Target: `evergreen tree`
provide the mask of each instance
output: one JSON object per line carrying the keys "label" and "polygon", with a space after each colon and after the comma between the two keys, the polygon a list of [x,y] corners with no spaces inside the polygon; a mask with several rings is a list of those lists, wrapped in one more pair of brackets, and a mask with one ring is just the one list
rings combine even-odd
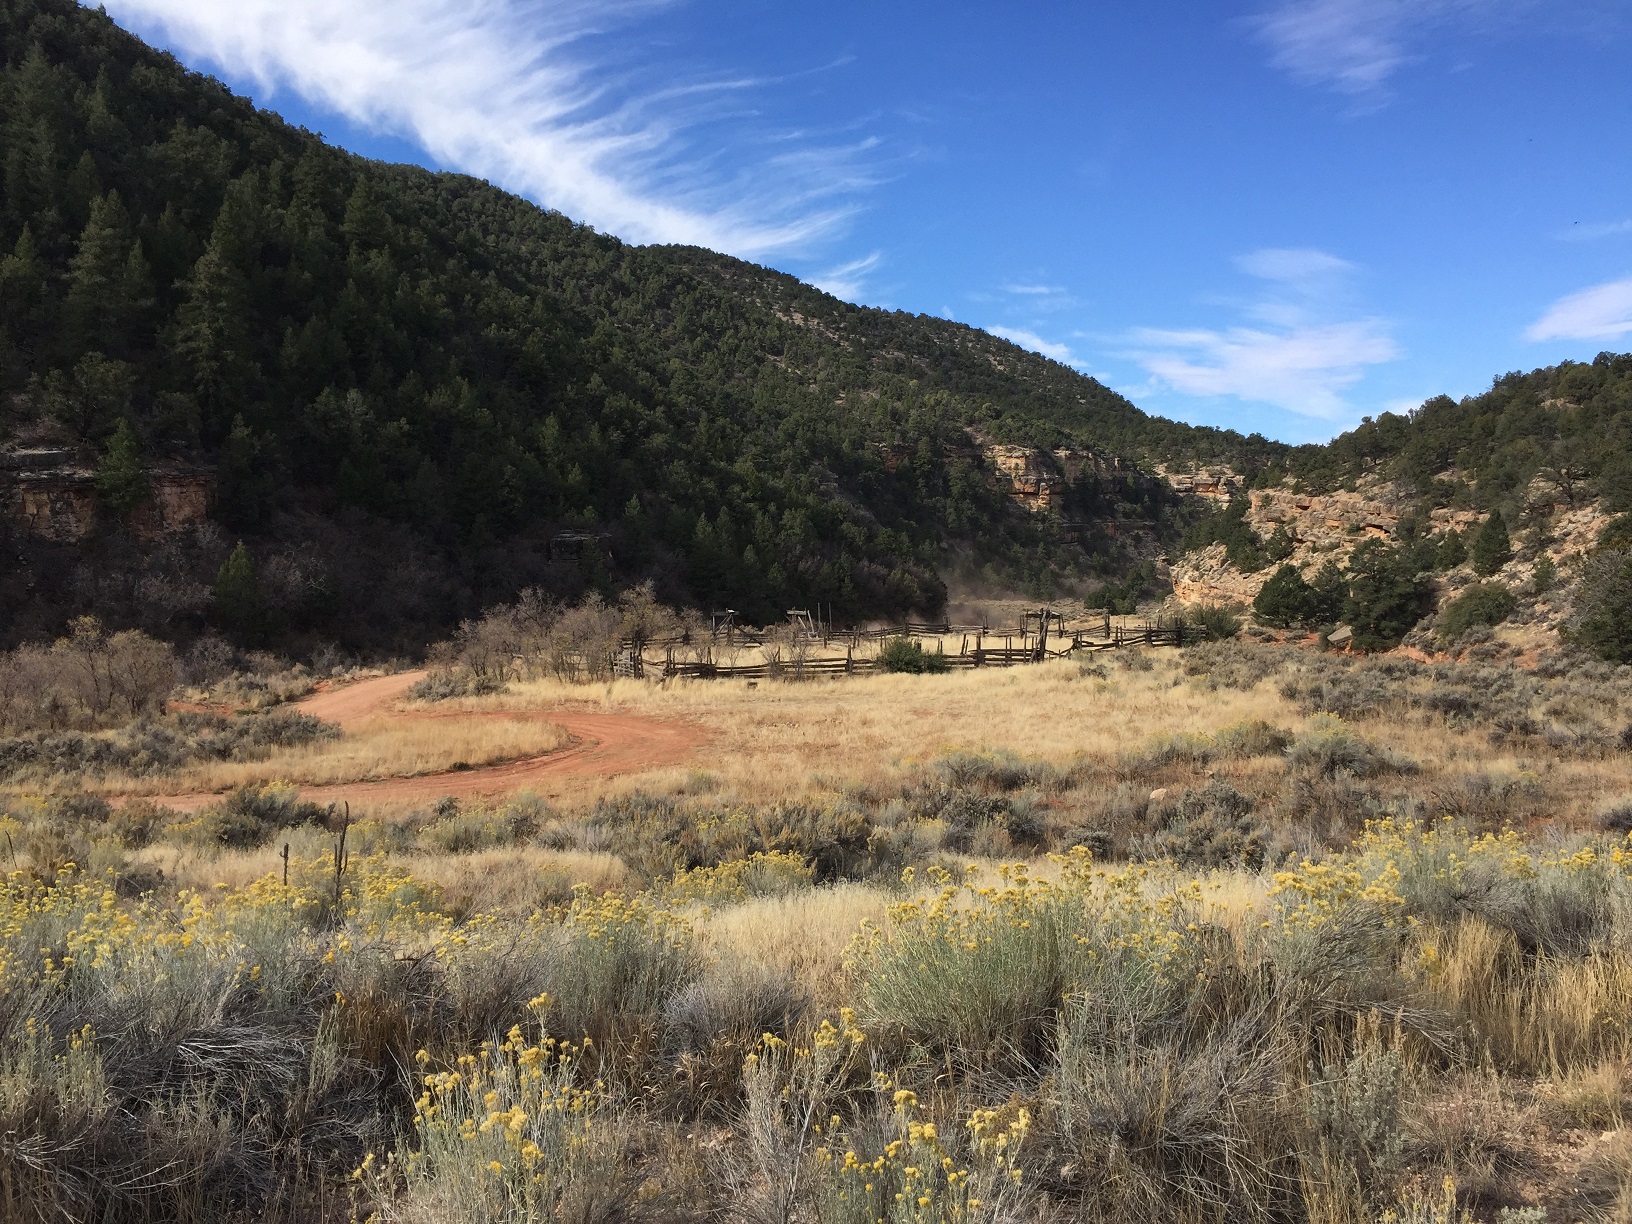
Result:
{"label": "evergreen tree", "polygon": [[1283,627],[1299,626],[1311,623],[1316,617],[1318,598],[1314,589],[1295,566],[1287,564],[1281,566],[1261,587],[1253,603],[1253,611],[1256,617],[1266,623]]}
{"label": "evergreen tree", "polygon": [[126,210],[115,190],[95,202],[69,268],[68,287],[63,309],[64,327],[62,342],[69,353],[95,348],[122,354],[128,350],[130,329],[147,291],[148,272],[139,244],[133,242]]}
{"label": "evergreen tree", "polygon": [[1574,612],[1567,630],[1570,637],[1608,663],[1632,664],[1632,552],[1606,552],[1592,557],[1584,569]]}
{"label": "evergreen tree", "polygon": [[1467,560],[1467,550],[1462,533],[1454,531],[1447,531],[1437,546],[1435,558],[1435,568],[1442,571],[1452,570]]}
{"label": "evergreen tree", "polygon": [[188,369],[199,403],[211,418],[220,419],[231,406],[232,386],[241,375],[246,355],[246,325],[247,285],[238,261],[247,242],[240,212],[230,199],[217,217],[209,243],[187,279],[175,337],[175,351]]}
{"label": "evergreen tree", "polygon": [[1411,569],[1402,567],[1398,555],[1375,541],[1368,541],[1355,550],[1351,560],[1349,593],[1342,615],[1352,628],[1354,647],[1363,650],[1386,650],[1398,645],[1404,637],[1432,608],[1432,588]]}
{"label": "evergreen tree", "polygon": [[1502,569],[1513,556],[1508,530],[1501,512],[1492,510],[1477,534],[1469,551],[1469,560],[1475,572],[1483,576],[1490,576]]}
{"label": "evergreen tree", "polygon": [[150,489],[143,463],[140,443],[128,419],[122,419],[109,441],[97,469],[96,482],[103,507],[120,517],[126,514],[150,498]]}
{"label": "evergreen tree", "polygon": [[216,617],[221,627],[240,641],[251,642],[258,640],[264,628],[266,613],[266,602],[257,569],[245,545],[240,540],[218,571],[214,587]]}
{"label": "evergreen tree", "polygon": [[100,352],[92,351],[81,358],[68,375],[54,370],[44,383],[44,401],[48,411],[83,440],[92,440],[104,434],[112,424],[129,414],[134,374],[127,363],[109,358]]}

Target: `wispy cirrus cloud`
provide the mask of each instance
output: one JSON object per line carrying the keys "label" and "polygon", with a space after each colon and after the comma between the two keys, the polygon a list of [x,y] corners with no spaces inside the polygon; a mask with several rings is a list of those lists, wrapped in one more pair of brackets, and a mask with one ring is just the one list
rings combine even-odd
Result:
{"label": "wispy cirrus cloud", "polygon": [[1302,326],[1279,332],[1252,328],[1173,330],[1145,328],[1134,331],[1135,359],[1157,379],[1186,395],[1213,397],[1225,396],[1273,405],[1298,414],[1325,420],[1339,420],[1351,410],[1340,394],[1362,380],[1366,366],[1398,359],[1400,350],[1383,325],[1374,319],[1351,322]]}
{"label": "wispy cirrus cloud", "polygon": [[1625,20],[1614,0],[1284,0],[1249,20],[1251,26],[1270,52],[1272,64],[1304,83],[1327,87],[1362,102],[1376,103],[1384,94],[1387,81],[1403,66],[1426,55],[1431,34],[1445,28],[1463,36],[1483,36],[1519,28],[1596,31]]}
{"label": "wispy cirrus cloud", "polygon": [[811,276],[810,283],[825,292],[848,301],[857,301],[862,295],[867,278],[882,263],[882,252],[875,251],[865,256]]}
{"label": "wispy cirrus cloud", "polygon": [[1590,287],[1558,299],[1524,333],[1526,339],[1535,342],[1560,340],[1615,341],[1632,334],[1632,277]]}
{"label": "wispy cirrus cloud", "polygon": [[[1270,47],[1273,64],[1302,81],[1327,85],[1347,94],[1364,94],[1377,90],[1406,58],[1404,38],[1412,22],[1409,6],[1388,0],[1294,0],[1259,16],[1254,23],[1261,38]],[[1434,8],[1433,0],[1426,0],[1423,8]]]}
{"label": "wispy cirrus cloud", "polygon": [[874,179],[867,165],[872,142],[736,127],[731,143],[757,146],[763,155],[725,166],[720,146],[697,138],[703,126],[735,117],[747,124],[750,97],[764,82],[732,75],[650,83],[633,64],[624,28],[669,2],[654,0],[353,0],[106,0],[113,17],[144,30],[157,30],[174,47],[274,91],[286,89],[363,127],[411,140],[443,164],[490,180],[632,241],[692,243],[744,256],[796,251],[839,228]]}
{"label": "wispy cirrus cloud", "polygon": [[1159,383],[1188,396],[1231,398],[1270,405],[1307,417],[1337,421],[1352,412],[1342,394],[1360,382],[1369,366],[1392,361],[1403,355],[1386,322],[1376,318],[1335,318],[1348,299],[1346,283],[1355,266],[1327,252],[1305,248],[1268,248],[1237,257],[1237,267],[1265,284],[1260,294],[1235,306],[1248,317],[1242,324],[1220,328],[1136,328],[1124,337],[1128,355]]}

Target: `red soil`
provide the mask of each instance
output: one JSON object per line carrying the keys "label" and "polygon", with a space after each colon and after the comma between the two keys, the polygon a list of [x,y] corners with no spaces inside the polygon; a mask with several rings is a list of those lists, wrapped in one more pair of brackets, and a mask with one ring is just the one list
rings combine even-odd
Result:
{"label": "red soil", "polygon": [[[315,802],[398,803],[428,802],[447,795],[460,798],[496,796],[574,776],[607,776],[653,769],[685,762],[707,737],[701,728],[686,723],[666,722],[631,714],[561,710],[533,712],[467,712],[395,708],[395,704],[424,673],[415,670],[319,691],[295,704],[294,708],[345,728],[387,714],[404,721],[448,718],[471,719],[534,720],[561,725],[570,737],[566,746],[544,755],[479,767],[371,781],[301,787],[301,797]],[[194,810],[219,797],[211,792],[154,797],[155,802],[180,810]]]}

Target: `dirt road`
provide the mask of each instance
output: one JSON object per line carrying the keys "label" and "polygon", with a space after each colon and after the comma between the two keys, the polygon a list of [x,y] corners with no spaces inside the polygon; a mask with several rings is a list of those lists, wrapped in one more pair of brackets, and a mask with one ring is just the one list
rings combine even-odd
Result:
{"label": "dirt road", "polygon": [[[429,802],[446,795],[461,798],[498,796],[526,788],[545,788],[556,779],[586,776],[611,776],[684,763],[707,737],[700,727],[684,723],[662,721],[631,714],[565,710],[475,713],[424,708],[393,710],[393,706],[424,673],[415,671],[375,678],[319,692],[294,704],[294,708],[345,728],[385,715],[407,720],[444,719],[534,719],[562,726],[571,738],[565,747],[544,755],[487,766],[372,781],[301,787],[301,797],[317,802],[392,803]],[[196,809],[220,797],[210,792],[154,797],[155,802],[183,811]]]}

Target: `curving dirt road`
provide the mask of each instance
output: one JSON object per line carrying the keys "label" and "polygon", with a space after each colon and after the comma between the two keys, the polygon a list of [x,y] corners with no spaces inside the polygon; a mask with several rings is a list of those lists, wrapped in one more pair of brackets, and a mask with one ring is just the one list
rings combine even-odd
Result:
{"label": "curving dirt road", "polygon": [[[570,737],[568,745],[547,754],[488,766],[364,782],[301,786],[301,797],[316,802],[428,802],[447,795],[460,798],[494,796],[572,776],[610,776],[684,763],[707,737],[701,728],[686,723],[666,722],[632,714],[571,711],[439,711],[435,707],[392,711],[392,707],[424,673],[413,671],[375,678],[316,693],[294,704],[294,708],[345,728],[386,713],[404,721],[446,718],[548,721],[564,728]],[[220,797],[214,792],[152,797],[155,802],[180,810],[193,810]]]}

